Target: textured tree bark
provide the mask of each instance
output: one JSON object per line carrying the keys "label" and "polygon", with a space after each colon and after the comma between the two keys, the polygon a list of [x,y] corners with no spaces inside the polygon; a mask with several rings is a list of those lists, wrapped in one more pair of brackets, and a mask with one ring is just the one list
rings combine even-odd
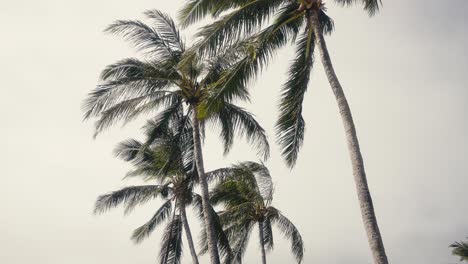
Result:
{"label": "textured tree bark", "polygon": [[185,204],[181,204],[179,210],[181,215],[181,219],[184,227],[187,239],[189,246],[190,251],[192,258],[192,263],[195,264],[199,264],[198,258],[197,255],[192,236],[191,232],[186,213]]}
{"label": "textured tree bark", "polygon": [[345,130],[348,148],[351,160],[353,173],[356,187],[363,221],[375,264],[388,264],[387,258],[382,238],[379,229],[375,213],[371,196],[367,182],[362,155],[360,149],[355,127],[350,108],[341,85],[337,77],[333,67],[323,34],[322,28],[320,24],[317,12],[313,11],[309,18],[314,31],[316,44],[321,54],[321,60],[329,82],[334,93]]}
{"label": "textured tree bark", "polygon": [[210,213],[210,209],[209,192],[208,185],[204,168],[202,149],[201,142],[201,137],[198,116],[198,110],[196,105],[193,105],[192,110],[192,120],[194,143],[194,156],[200,183],[204,221],[206,228],[208,244],[208,250],[210,255],[211,263],[214,264],[220,264],[220,260],[217,245],[217,238],[216,233],[214,229],[214,225],[213,220]]}
{"label": "textured tree bark", "polygon": [[264,226],[262,221],[260,221],[258,222],[259,228],[259,236],[261,249],[262,259],[262,264],[266,264],[266,255],[264,242],[263,238],[264,236],[264,232],[263,228]]}

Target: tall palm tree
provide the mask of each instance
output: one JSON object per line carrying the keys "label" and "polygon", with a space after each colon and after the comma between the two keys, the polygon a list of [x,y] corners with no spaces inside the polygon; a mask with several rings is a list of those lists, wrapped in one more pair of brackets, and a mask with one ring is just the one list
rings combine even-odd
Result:
{"label": "tall palm tree", "polygon": [[106,31],[123,37],[134,45],[142,55],[142,59],[130,58],[119,61],[106,67],[101,74],[101,83],[89,95],[84,104],[85,119],[96,117],[96,134],[113,124],[119,120],[130,121],[142,114],[159,111],[160,115],[156,125],[164,125],[180,113],[181,106],[191,124],[193,136],[195,166],[200,182],[205,224],[207,228],[209,251],[212,264],[220,263],[213,220],[210,213],[208,185],[205,174],[201,141],[205,124],[211,123],[220,127],[221,135],[226,152],[230,150],[235,134],[244,135],[255,149],[265,158],[269,155],[269,148],[265,131],[247,111],[233,104],[234,100],[247,100],[249,96],[247,90],[241,85],[233,85],[229,80],[221,79],[221,73],[230,68],[240,59],[237,53],[228,48],[216,56],[205,58],[192,49],[186,47],[174,22],[168,15],[156,10],[152,10],[145,13],[148,18],[152,20],[152,26],[139,21],[123,20],[117,21],[109,26]]}
{"label": "tall palm tree", "polygon": [[273,195],[273,186],[268,169],[262,164],[251,162],[243,162],[228,168],[219,169],[209,173],[209,178],[216,178],[218,182],[211,193],[211,200],[213,205],[223,204],[224,210],[219,213],[220,220],[224,227],[224,232],[229,239],[233,253],[233,263],[241,263],[251,234],[254,227],[258,226],[262,263],[266,264],[266,250],[273,250],[273,231],[272,226],[275,224],[287,239],[291,240],[291,249],[298,263],[303,260],[304,247],[301,235],[292,222],[277,209],[272,205]]}
{"label": "tall palm tree", "polygon": [[[281,101],[279,106],[281,113],[276,126],[278,141],[282,147],[282,153],[287,163],[291,168],[295,165],[304,137],[305,122],[302,114],[303,100],[309,84],[309,77],[313,66],[315,47],[319,50],[322,63],[329,82],[335,96],[344,127],[363,221],[375,264],[387,264],[388,260],[378,225],[367,181],[364,164],[354,123],[348,102],[333,67],[324,37],[324,35],[332,32],[334,28],[333,21],[326,13],[323,0],[196,0],[188,0],[186,6],[180,11],[180,19],[183,25],[189,25],[210,14],[218,19],[213,23],[203,27],[198,35],[202,38],[197,46],[204,52],[213,53],[218,47],[230,45],[232,40],[240,36],[253,35],[243,43],[248,53],[245,59],[236,64],[233,73],[225,73],[224,79],[235,79],[230,76],[237,76],[236,81],[245,83],[253,76],[252,72],[262,69],[269,61],[276,50],[291,41],[296,44],[296,56],[290,67],[288,79],[283,86],[281,94]],[[370,16],[374,14],[379,10],[381,0],[335,0],[336,3],[346,6],[361,2]],[[266,24],[273,15],[277,16],[270,24]]]}
{"label": "tall palm tree", "polygon": [[452,249],[452,254],[456,256],[459,256],[461,261],[468,261],[468,243],[466,242],[460,241],[462,242],[456,242],[450,245],[450,246]]}

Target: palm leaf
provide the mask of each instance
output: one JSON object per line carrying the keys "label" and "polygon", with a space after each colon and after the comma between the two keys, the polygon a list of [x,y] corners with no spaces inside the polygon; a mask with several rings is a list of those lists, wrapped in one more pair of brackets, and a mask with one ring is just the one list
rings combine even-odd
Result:
{"label": "palm leaf", "polygon": [[134,231],[132,235],[132,240],[136,241],[135,242],[135,243],[139,243],[141,242],[151,234],[157,226],[167,218],[172,210],[172,201],[168,200],[158,209],[150,220],[142,226],[138,228]]}
{"label": "palm leaf", "polygon": [[166,192],[168,187],[159,185],[146,185],[142,186],[133,186],[124,188],[118,191],[112,192],[108,194],[99,196],[95,204],[94,214],[101,213],[105,212],[122,204],[125,206],[125,213],[129,213],[136,205],[142,204],[156,198],[160,195],[164,194],[165,190]]}
{"label": "palm leaf", "polygon": [[298,263],[301,263],[303,258],[304,252],[304,244],[301,236],[298,230],[293,223],[276,209],[272,207],[268,207],[269,213],[268,217],[272,223],[276,225],[286,238],[291,241],[291,249]]}
{"label": "palm leaf", "polygon": [[310,75],[314,61],[313,56],[315,41],[312,29],[310,25],[298,41],[296,52],[296,57],[291,66],[289,72],[289,76],[287,81],[284,85],[282,89],[279,107],[280,109],[280,116],[276,125],[276,131],[278,142],[282,148],[282,154],[289,166],[293,167],[297,159],[299,151],[302,145],[304,137],[305,122],[302,116],[302,105],[305,93],[308,87]]}
{"label": "palm leaf", "polygon": [[164,232],[161,243],[160,258],[160,264],[179,264],[181,259],[182,253],[182,223],[181,219],[179,215],[175,215],[175,216],[167,225]]}

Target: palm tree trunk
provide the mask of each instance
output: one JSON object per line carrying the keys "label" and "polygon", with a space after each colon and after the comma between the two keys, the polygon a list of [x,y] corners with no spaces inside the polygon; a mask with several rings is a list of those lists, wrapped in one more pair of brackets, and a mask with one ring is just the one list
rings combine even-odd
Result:
{"label": "palm tree trunk", "polygon": [[198,258],[196,252],[192,236],[186,213],[185,204],[182,204],[181,202],[179,210],[180,212],[181,218],[186,234],[187,239],[189,246],[190,251],[192,258],[192,263],[195,264],[199,264]]}
{"label": "palm tree trunk", "polygon": [[259,228],[259,236],[261,249],[262,259],[262,264],[266,264],[266,256],[264,240],[263,241],[264,235],[264,229],[263,231],[264,225],[262,221],[260,221],[258,222]]}
{"label": "palm tree trunk", "polygon": [[208,250],[210,255],[211,263],[214,264],[220,264],[219,255],[217,245],[217,238],[216,233],[214,227],[213,218],[211,217],[208,185],[204,168],[203,157],[201,142],[201,137],[198,116],[198,112],[197,105],[193,105],[192,111],[192,119],[194,147],[194,156],[200,183],[201,189],[202,205],[203,209],[204,221],[206,227],[208,246]]}
{"label": "palm tree trunk", "polygon": [[355,127],[350,108],[347,101],[343,90],[334,70],[323,34],[322,27],[319,21],[318,14],[315,10],[309,17],[314,32],[316,44],[320,52],[323,66],[339,107],[339,110],[345,130],[348,148],[351,159],[354,178],[358,195],[359,202],[364,225],[375,264],[388,264],[386,253],[378,225],[371,196],[367,182],[362,155],[360,149]]}
{"label": "palm tree trunk", "polygon": [[194,264],[198,264],[197,250],[196,252],[195,247],[195,245],[193,243],[192,232],[190,231],[190,227],[188,223],[187,217],[187,213],[185,210],[185,204],[180,203],[179,208],[180,214],[181,220],[182,218],[182,224],[184,225],[185,233],[186,237],[187,235],[187,240],[189,245],[190,253],[192,256],[192,263]]}

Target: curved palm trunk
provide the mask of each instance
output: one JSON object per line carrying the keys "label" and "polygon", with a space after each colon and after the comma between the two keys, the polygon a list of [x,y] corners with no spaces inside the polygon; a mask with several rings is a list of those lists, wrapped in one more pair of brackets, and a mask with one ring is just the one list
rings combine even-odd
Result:
{"label": "curved palm trunk", "polygon": [[319,21],[317,12],[313,12],[309,18],[313,28],[318,49],[320,50],[322,63],[328,79],[338,104],[339,110],[345,130],[348,148],[351,158],[353,173],[358,195],[362,217],[375,264],[388,264],[387,257],[374,210],[373,204],[368,185],[364,168],[364,164],[360,149],[355,127],[350,109],[343,90],[334,70]]}
{"label": "curved palm trunk", "polygon": [[217,245],[217,238],[212,217],[211,217],[208,185],[204,168],[203,157],[201,143],[201,139],[199,123],[198,116],[198,110],[196,105],[193,105],[192,113],[192,119],[194,147],[194,156],[200,183],[201,189],[202,205],[203,209],[204,221],[206,227],[208,246],[208,250],[210,255],[211,263],[214,264],[220,264],[219,255]]}
{"label": "curved palm trunk", "polygon": [[181,217],[182,222],[185,230],[187,239],[189,246],[190,251],[192,258],[192,263],[195,264],[199,264],[198,258],[196,252],[192,236],[189,224],[187,218],[185,206],[184,204],[181,204],[179,209]]}
{"label": "curved palm trunk", "polygon": [[262,221],[260,221],[258,222],[259,228],[259,236],[261,249],[262,259],[262,264],[266,264],[266,256],[264,240],[263,241],[264,233],[264,229],[263,231],[264,225]]}

